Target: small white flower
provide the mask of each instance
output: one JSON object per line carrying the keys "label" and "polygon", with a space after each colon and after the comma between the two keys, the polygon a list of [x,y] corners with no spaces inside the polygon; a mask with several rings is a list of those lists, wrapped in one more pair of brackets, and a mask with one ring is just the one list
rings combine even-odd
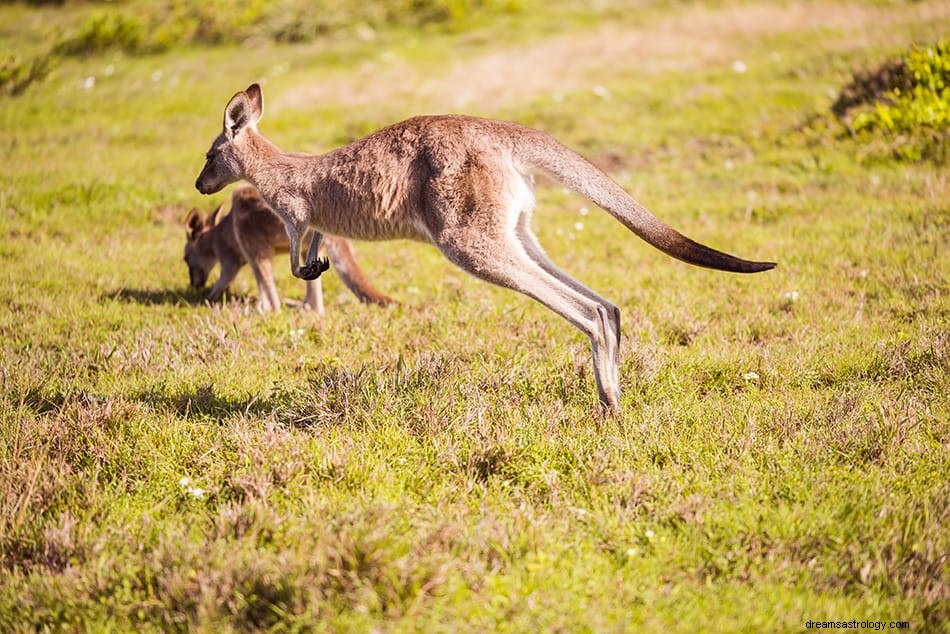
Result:
{"label": "small white flower", "polygon": [[634,548],[628,548],[626,551],[626,556],[628,557],[632,557],[636,556],[638,551]]}
{"label": "small white flower", "polygon": [[793,302],[797,301],[799,297],[799,293],[796,291],[789,291],[783,294],[784,299],[789,300],[787,301]]}
{"label": "small white flower", "polygon": [[189,477],[185,476],[186,477],[182,477],[179,481],[179,485],[183,487],[188,487],[191,483],[191,481]]}
{"label": "small white flower", "polygon": [[205,489],[198,487],[188,488],[188,493],[196,499],[202,499],[205,494]]}
{"label": "small white flower", "polygon": [[651,540],[655,538],[655,534],[653,530],[649,529],[647,529],[644,534],[646,538]]}
{"label": "small white flower", "polygon": [[732,64],[732,69],[737,73],[741,74],[746,72],[747,68],[746,64],[740,60],[735,60]]}
{"label": "small white flower", "polygon": [[87,76],[84,80],[82,85],[83,89],[88,91],[92,89],[96,85],[96,80],[95,76]]}
{"label": "small white flower", "polygon": [[592,92],[599,97],[603,99],[610,99],[611,95],[610,91],[605,87],[601,85],[596,85],[592,87]]}
{"label": "small white flower", "polygon": [[584,223],[579,221],[574,224],[574,229],[577,231],[582,231],[584,228]]}
{"label": "small white flower", "polygon": [[585,206],[583,206],[579,208],[579,214],[583,216],[585,216],[589,214],[589,209]]}
{"label": "small white flower", "polygon": [[743,376],[744,379],[750,381],[756,381],[760,378],[758,374],[753,371],[752,371],[745,373]]}
{"label": "small white flower", "polygon": [[291,329],[290,332],[290,337],[293,338],[297,338],[301,337],[305,333],[305,329]]}

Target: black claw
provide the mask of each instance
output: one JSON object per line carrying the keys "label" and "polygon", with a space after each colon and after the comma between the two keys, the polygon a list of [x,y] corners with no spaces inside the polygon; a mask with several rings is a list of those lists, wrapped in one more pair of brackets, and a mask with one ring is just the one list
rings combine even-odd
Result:
{"label": "black claw", "polygon": [[323,272],[330,268],[329,258],[318,258],[314,261],[308,262],[301,267],[300,272],[300,278],[307,280],[313,280],[319,278]]}

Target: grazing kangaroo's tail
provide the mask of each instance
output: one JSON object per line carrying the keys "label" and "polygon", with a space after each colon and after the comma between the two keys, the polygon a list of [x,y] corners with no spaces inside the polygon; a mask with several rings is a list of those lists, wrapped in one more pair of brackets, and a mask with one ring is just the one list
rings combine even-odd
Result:
{"label": "grazing kangaroo's tail", "polygon": [[328,256],[337,274],[350,291],[358,298],[360,302],[384,305],[395,303],[393,299],[382,293],[374,287],[357,263],[351,242],[343,238],[326,235],[324,241]]}
{"label": "grazing kangaroo's tail", "polygon": [[777,264],[773,262],[757,262],[742,259],[703,245],[681,234],[658,218],[634,199],[605,173],[578,154],[543,133],[537,133],[537,143],[525,143],[515,147],[515,156],[528,166],[539,168],[573,190],[589,199],[607,211],[643,240],[670,256],[693,265],[737,273],[752,273],[773,269]]}

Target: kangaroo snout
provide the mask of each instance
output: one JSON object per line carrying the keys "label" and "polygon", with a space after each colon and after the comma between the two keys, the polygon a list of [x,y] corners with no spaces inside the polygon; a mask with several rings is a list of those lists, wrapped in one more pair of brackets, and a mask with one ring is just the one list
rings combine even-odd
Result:
{"label": "kangaroo snout", "polygon": [[216,193],[222,189],[224,185],[219,185],[208,183],[206,178],[202,175],[196,180],[195,185],[196,189],[203,195],[207,195]]}
{"label": "kangaroo snout", "polygon": [[209,187],[203,183],[203,179],[201,174],[196,181],[195,184],[196,189],[202,194],[205,195],[216,193]]}
{"label": "kangaroo snout", "polygon": [[216,193],[232,182],[237,179],[223,177],[213,160],[209,159],[199,174],[195,182],[196,189],[203,195],[207,195]]}
{"label": "kangaroo snout", "polygon": [[189,271],[190,281],[191,287],[197,289],[201,289],[206,286],[207,279],[207,275],[202,271],[193,268]]}

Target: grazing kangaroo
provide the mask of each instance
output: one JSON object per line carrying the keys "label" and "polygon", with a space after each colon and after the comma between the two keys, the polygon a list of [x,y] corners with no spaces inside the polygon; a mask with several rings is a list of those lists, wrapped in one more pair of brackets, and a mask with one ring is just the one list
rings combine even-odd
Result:
{"label": "grazing kangaroo", "polygon": [[455,115],[415,117],[378,131],[337,150],[321,155],[283,152],[256,130],[264,108],[260,85],[254,84],[233,96],[224,109],[223,130],[207,151],[205,164],[196,181],[196,189],[208,195],[241,178],[253,183],[282,219],[289,234],[291,270],[296,277],[309,277],[322,267],[311,258],[301,267],[300,246],[306,229],[363,240],[413,239],[434,244],[451,262],[480,279],[523,293],[558,313],[590,338],[597,389],[601,404],[615,413],[619,405],[619,309],[557,268],[544,253],[529,225],[534,201],[532,169],[540,169],[609,212],[635,234],[668,255],[694,265],[747,274],[772,269],[775,263],[743,260],[692,241],[651,214],[600,169],[543,132],[512,123]]}
{"label": "grazing kangaroo", "polygon": [[[211,271],[220,262],[220,275],[208,294],[210,300],[217,301],[245,264],[249,262],[256,280],[260,298],[259,307],[263,312],[280,310],[280,300],[273,277],[272,260],[275,252],[289,250],[289,241],[282,222],[252,185],[237,186],[233,192],[230,213],[217,223],[217,219],[223,205],[206,217],[197,210],[192,210],[186,220],[187,240],[183,257],[188,265],[191,285],[199,289],[204,286]],[[322,242],[341,280],[360,301],[382,305],[392,303],[391,299],[374,288],[358,265],[350,241],[343,238],[327,236]],[[307,280],[304,305],[320,314],[324,312],[320,279]]]}

